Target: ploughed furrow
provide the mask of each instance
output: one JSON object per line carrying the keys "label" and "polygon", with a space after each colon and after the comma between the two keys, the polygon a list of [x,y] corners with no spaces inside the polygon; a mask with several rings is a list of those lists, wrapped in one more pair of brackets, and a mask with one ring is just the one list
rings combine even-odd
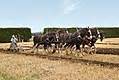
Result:
{"label": "ploughed furrow", "polygon": [[118,63],[119,59],[119,56],[115,55],[111,55],[97,54],[89,55],[89,54],[86,56],[81,57],[77,56],[72,56],[64,55],[60,55],[56,54],[58,55],[48,54],[43,54],[37,53],[23,52],[12,52],[2,49],[0,49],[1,52],[9,54],[14,54],[23,55],[30,56],[34,56],[42,58],[46,58],[52,60],[64,60],[69,61],[74,63],[78,63],[78,62],[86,64],[90,64],[90,65],[94,64],[102,66],[111,68],[118,67],[119,67],[119,61]]}
{"label": "ploughed furrow", "polygon": [[119,48],[96,48],[97,52],[95,53],[102,54],[108,54],[119,55]]}

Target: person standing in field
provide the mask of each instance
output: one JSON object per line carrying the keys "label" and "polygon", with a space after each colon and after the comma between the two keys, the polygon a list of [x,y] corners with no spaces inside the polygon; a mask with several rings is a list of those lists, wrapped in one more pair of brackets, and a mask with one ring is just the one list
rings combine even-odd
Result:
{"label": "person standing in field", "polygon": [[17,44],[18,39],[13,35],[12,34],[11,42],[10,49],[16,49],[18,47]]}

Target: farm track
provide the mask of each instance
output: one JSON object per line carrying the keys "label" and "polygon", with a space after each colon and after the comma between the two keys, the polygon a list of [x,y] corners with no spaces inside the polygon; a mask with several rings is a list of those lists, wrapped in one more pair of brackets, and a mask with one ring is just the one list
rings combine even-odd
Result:
{"label": "farm track", "polygon": [[79,63],[79,62],[88,65],[86,64],[93,65],[94,64],[99,65],[105,67],[113,68],[118,67],[119,67],[119,63],[117,62],[103,61],[97,60],[99,59],[96,60],[84,58],[83,57],[81,58],[82,57],[70,56],[66,56],[68,55],[60,56],[62,55],[58,56],[60,55],[45,54],[37,54],[26,52],[19,52],[15,53],[8,51],[4,49],[0,49],[0,53],[1,52],[9,54],[15,54],[22,55],[31,56],[35,56],[41,58],[46,58],[50,60],[64,60],[69,61],[75,63]]}

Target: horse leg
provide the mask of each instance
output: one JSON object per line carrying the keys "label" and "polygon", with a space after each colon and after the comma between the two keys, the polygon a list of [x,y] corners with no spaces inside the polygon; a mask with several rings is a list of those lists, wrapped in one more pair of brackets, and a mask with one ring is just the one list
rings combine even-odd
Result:
{"label": "horse leg", "polygon": [[54,44],[56,45],[55,49],[59,51],[57,52],[60,53],[59,48],[60,48],[60,44],[56,44],[58,43]]}
{"label": "horse leg", "polygon": [[48,53],[47,48],[47,44],[45,42],[43,47],[45,51],[45,53]]}
{"label": "horse leg", "polygon": [[90,52],[89,53],[91,54],[96,53],[96,49],[94,43],[92,43],[88,46],[90,47]]}
{"label": "horse leg", "polygon": [[96,54],[96,48],[94,44],[94,54]]}
{"label": "horse leg", "polygon": [[59,53],[62,53],[62,49],[63,45],[62,43],[59,43],[58,46]]}
{"label": "horse leg", "polygon": [[71,45],[72,44],[66,43],[65,47],[64,45],[66,55],[68,55],[68,49]]}
{"label": "horse leg", "polygon": [[58,52],[59,53],[60,53],[61,45],[62,44],[57,44]]}
{"label": "horse leg", "polygon": [[63,49],[66,55],[67,53],[68,55],[67,46],[70,44],[66,43],[63,45]]}
{"label": "horse leg", "polygon": [[96,54],[96,48],[94,44],[93,45],[92,50],[94,51],[90,54]]}
{"label": "horse leg", "polygon": [[55,53],[56,51],[57,46],[55,42],[55,46],[52,47],[52,53]]}
{"label": "horse leg", "polygon": [[80,50],[80,44],[76,44],[76,50]]}
{"label": "horse leg", "polygon": [[72,54],[73,50],[74,44],[72,44],[68,47],[70,47],[70,54]]}
{"label": "horse leg", "polygon": [[59,43],[59,48],[61,54],[63,52],[65,43]]}
{"label": "horse leg", "polygon": [[87,55],[85,54],[89,52],[88,49],[85,48],[85,45],[87,44],[83,43],[81,48],[81,52],[82,56],[83,56]]}
{"label": "horse leg", "polygon": [[80,52],[81,54],[81,58],[83,55],[83,53],[81,48],[80,47],[81,44],[76,44],[76,50],[78,54],[77,53],[78,57]]}
{"label": "horse leg", "polygon": [[33,48],[31,52],[32,53],[34,53],[35,49],[39,49],[38,48],[40,44],[38,42]]}
{"label": "horse leg", "polygon": [[53,48],[51,43],[49,43],[47,44],[47,48],[49,52],[49,53],[53,53]]}

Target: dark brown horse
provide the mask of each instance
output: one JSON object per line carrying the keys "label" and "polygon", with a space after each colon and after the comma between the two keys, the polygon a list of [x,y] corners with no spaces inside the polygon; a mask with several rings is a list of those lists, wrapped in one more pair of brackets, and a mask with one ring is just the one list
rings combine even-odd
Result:
{"label": "dark brown horse", "polygon": [[65,30],[59,30],[55,32],[49,32],[43,35],[34,36],[33,40],[34,44],[33,47],[37,48],[41,45],[43,45],[45,50],[46,49],[49,47],[53,47],[52,44],[55,44],[55,47],[53,53],[57,50],[55,49],[61,48],[61,47],[65,42],[67,36],[65,35],[67,35]]}
{"label": "dark brown horse", "polygon": [[52,47],[52,43],[55,43],[56,41],[56,33],[55,32],[51,32],[41,35],[34,36],[33,40],[34,46],[33,44],[34,50],[36,48],[37,50],[39,46],[42,45],[43,45],[43,46],[45,50],[49,48],[47,47]]}
{"label": "dark brown horse", "polygon": [[98,32],[100,31],[96,28],[83,28],[79,30],[78,30],[71,35],[70,36],[67,40],[66,43],[65,47],[69,47],[72,48],[75,44],[76,46],[76,50],[80,50],[80,48],[81,44],[83,49],[85,46],[86,45],[90,46],[88,47],[93,47],[94,46],[95,48],[95,45],[94,45],[99,38],[101,41],[102,41],[104,37],[104,34],[102,32]]}
{"label": "dark brown horse", "polygon": [[91,28],[89,29],[90,35],[90,37],[85,36],[83,39],[82,46],[82,48],[84,48],[86,44],[87,45],[91,48],[94,49],[94,50],[96,54],[96,49],[95,44],[98,39],[100,39],[101,42],[104,38],[104,34],[101,30],[100,32],[97,28]]}
{"label": "dark brown horse", "polygon": [[69,38],[67,39],[65,47],[71,47],[72,48],[75,44],[76,46],[76,50],[80,50],[80,46],[82,43],[85,36],[90,37],[89,29],[87,28],[83,28],[79,30],[78,30],[70,35],[69,34]]}

